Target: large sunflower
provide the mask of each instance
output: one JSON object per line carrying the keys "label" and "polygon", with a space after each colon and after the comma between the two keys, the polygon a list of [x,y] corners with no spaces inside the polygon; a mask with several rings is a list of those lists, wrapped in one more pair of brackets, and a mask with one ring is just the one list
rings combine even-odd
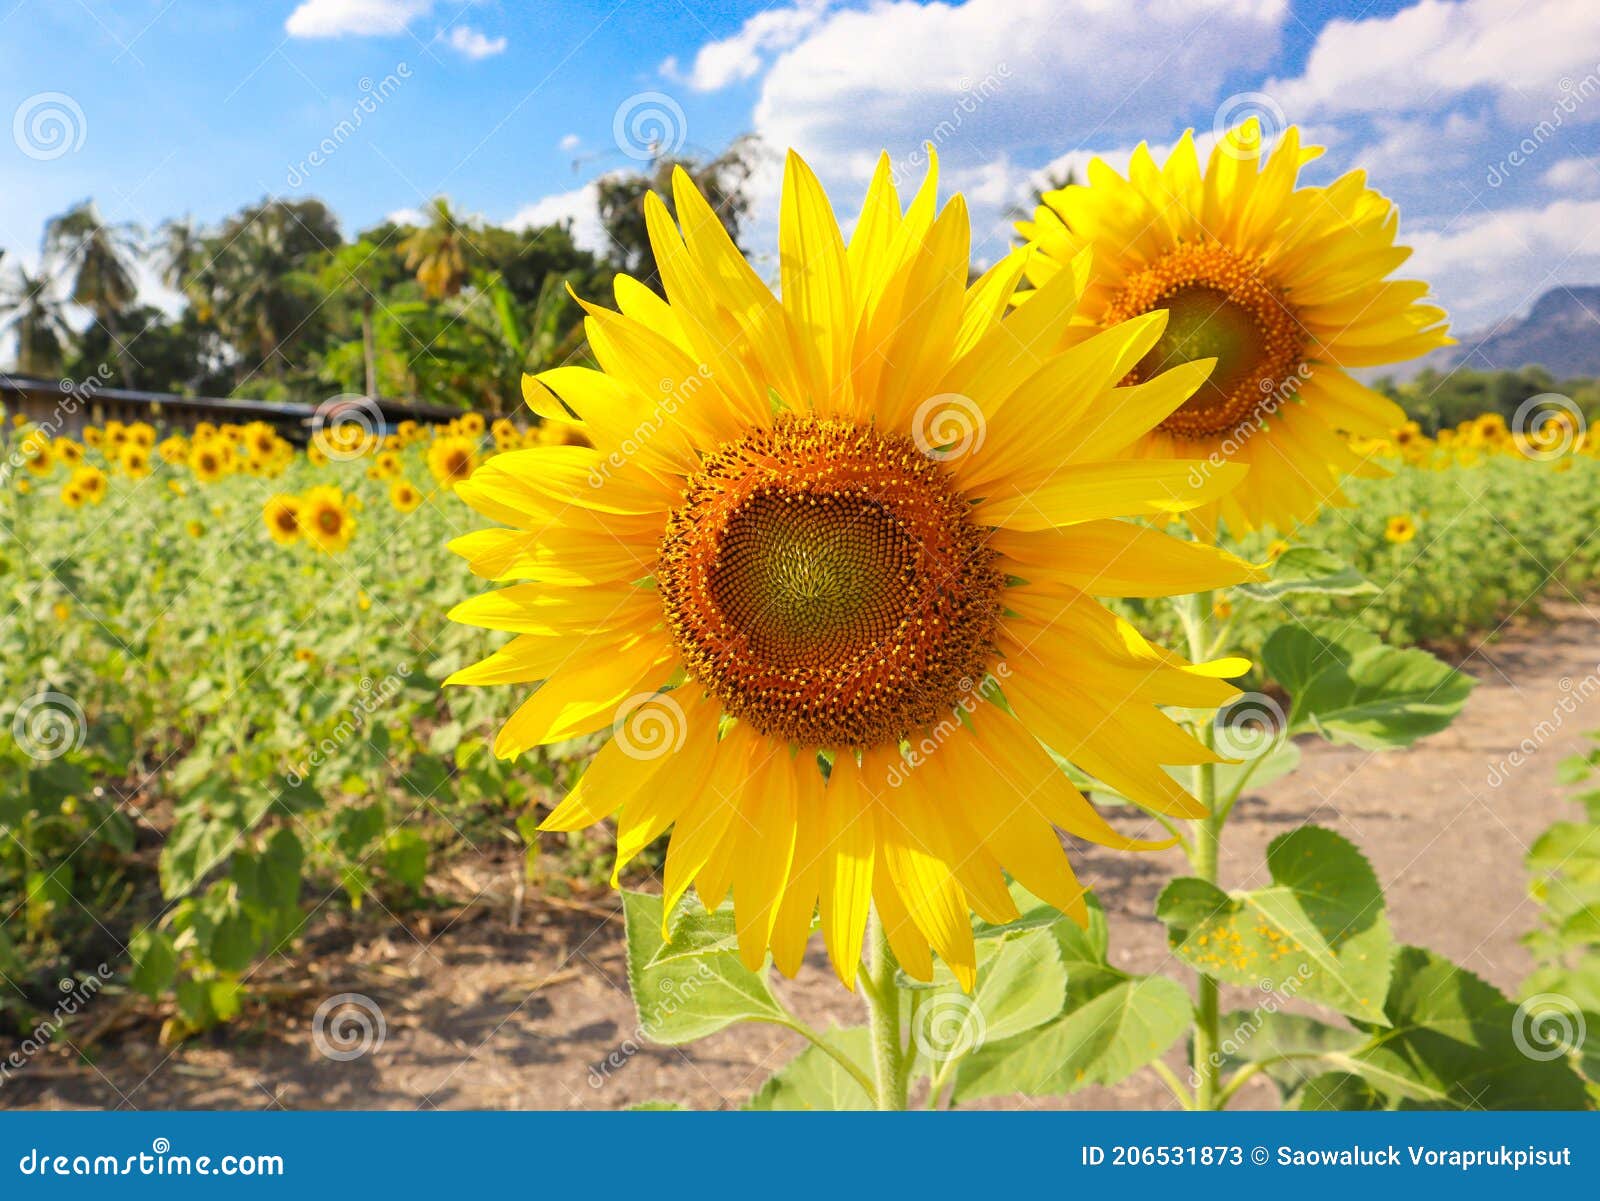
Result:
{"label": "large sunflower", "polygon": [[1196,666],[1148,643],[1090,595],[1154,596],[1225,585],[1253,575],[1242,560],[1117,518],[1172,514],[1215,499],[1243,472],[1231,464],[1195,483],[1193,463],[1131,460],[1126,449],[1182,404],[1206,371],[1184,366],[1131,388],[1114,387],[1162,336],[1165,314],[1147,314],[1069,351],[1056,346],[1078,296],[1070,272],[1045,283],[1028,305],[1006,314],[1028,253],[1017,251],[968,287],[969,216],[959,195],[936,213],[933,171],[904,213],[883,160],[848,245],[812,171],[788,157],[780,222],[781,300],[757,277],[686,174],[674,173],[675,224],[660,197],[646,199],[646,219],[666,298],[625,275],[616,279],[617,312],[587,304],[586,332],[600,370],[563,366],[525,381],[529,404],[548,424],[577,424],[593,447],[551,446],[498,454],[456,490],[473,509],[510,527],[481,530],[451,544],[482,578],[524,581],[458,605],[454,619],[518,635],[500,651],[450,677],[451,684],[540,685],[505,724],[494,745],[500,757],[604,731],[614,734],[542,828],[569,832],[617,814],[617,870],[672,826],[663,876],[667,915],[691,885],[708,908],[732,894],[741,956],[754,969],[768,952],[786,975],[799,968],[815,911],[838,974],[852,986],[871,905],[906,971],[930,979],[933,948],[969,987],[975,971],[971,911],[994,923],[1017,917],[1001,869],[1059,909],[1083,917],[1082,891],[1053,827],[1114,847],[1135,847],[1093,811],[1040,741],[1154,812],[1192,818],[1200,809],[1162,767],[1214,758],[1157,706],[1214,707],[1230,698],[1237,660]]}
{"label": "large sunflower", "polygon": [[1270,525],[1287,531],[1328,504],[1346,504],[1338,483],[1348,473],[1378,474],[1351,450],[1347,436],[1385,437],[1406,419],[1398,405],[1354,380],[1346,370],[1403,361],[1448,343],[1444,310],[1422,303],[1427,284],[1388,278],[1411,254],[1395,242],[1399,218],[1393,202],[1365,185],[1365,172],[1352,171],[1326,187],[1296,187],[1298,173],[1321,149],[1301,146],[1297,128],[1290,127],[1269,156],[1253,118],[1220,138],[1202,174],[1190,131],[1160,167],[1141,143],[1124,178],[1098,158],[1089,167],[1087,184],[1046,193],[1033,219],[1017,228],[1040,253],[1029,262],[1028,280],[1042,286],[1087,254],[1089,283],[1067,327],[1067,341],[1077,343],[1141,314],[1165,308],[1171,314],[1165,333],[1127,375],[1129,385],[1183,362],[1215,358],[1212,376],[1130,452],[1145,457],[1237,461],[1251,466],[1243,486],[1189,512],[1189,524],[1208,537],[1220,516],[1235,534]]}

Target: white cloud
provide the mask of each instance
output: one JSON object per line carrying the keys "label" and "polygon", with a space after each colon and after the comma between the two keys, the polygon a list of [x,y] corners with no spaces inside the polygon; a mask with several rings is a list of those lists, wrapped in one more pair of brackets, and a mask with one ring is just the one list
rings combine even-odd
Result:
{"label": "white cloud", "polygon": [[1600,276],[1600,200],[1559,200],[1542,207],[1527,206],[1482,213],[1437,230],[1415,231],[1406,238],[1416,253],[1401,270],[1401,275],[1430,280],[1436,294],[1446,299],[1456,329],[1471,331],[1512,312],[1526,310],[1537,297],[1554,286],[1590,284]]}
{"label": "white cloud", "polygon": [[576,133],[568,133],[561,138],[558,144],[560,150],[566,153],[576,151],[581,145],[581,138]]}
{"label": "white cloud", "polygon": [[599,217],[598,206],[598,179],[571,191],[549,195],[524,206],[502,224],[510,229],[523,230],[570,221],[574,242],[581,248],[599,253],[607,249],[609,241]]}
{"label": "white cloud", "polygon": [[1171,132],[1174,116],[1217,103],[1226,77],[1269,67],[1287,11],[1286,0],[1201,0],[1181,6],[1164,0],[1130,0],[1114,5],[1098,0],[971,0],[961,5],[893,0],[866,9],[831,12],[797,44],[779,56],[764,79],[754,125],[770,145],[797,148],[825,173],[865,175],[880,145],[899,155],[931,138],[951,164],[988,162],[1001,152],[1099,142],[1120,136]]}
{"label": "white cloud", "polygon": [[1435,112],[1421,117],[1382,115],[1374,118],[1375,142],[1359,148],[1355,155],[1356,163],[1366,170],[1374,186],[1386,191],[1385,181],[1421,177],[1439,178],[1482,158],[1482,147],[1489,130],[1487,119],[1460,112],[1443,115]]}
{"label": "white cloud", "polygon": [[504,36],[491,38],[479,30],[466,25],[457,25],[451,28],[447,36],[441,33],[441,37],[455,50],[472,60],[480,60],[503,53],[507,49],[508,41]]}
{"label": "white cloud", "polygon": [[413,20],[428,13],[433,8],[433,0],[302,0],[286,20],[285,28],[290,37],[321,38],[347,35],[366,36],[387,36],[403,33]]}
{"label": "white cloud", "polygon": [[674,56],[662,62],[661,71],[665,76],[699,91],[712,91],[752,78],[760,72],[770,54],[792,46],[821,20],[832,0],[798,0],[792,7],[767,9],[748,19],[736,34],[728,38],[705,45],[697,53],[691,68],[684,73]]}
{"label": "white cloud", "polygon": [[[1300,78],[1268,82],[1265,88],[1293,116],[1303,112],[1390,112],[1440,107],[1449,98],[1479,88],[1497,93],[1505,113],[1523,116],[1546,115],[1583,77],[1594,73],[1600,60],[1600,25],[1592,6],[1565,0],[1425,0],[1389,16],[1330,21],[1320,32]],[[1591,81],[1600,91],[1600,77]]]}
{"label": "white cloud", "polygon": [[420,226],[426,223],[429,218],[420,209],[413,207],[397,209],[385,215],[385,220],[397,226]]}
{"label": "white cloud", "polygon": [[1600,192],[1600,162],[1590,158],[1579,156],[1562,159],[1551,165],[1541,176],[1541,182],[1551,188],[1570,195],[1592,196]]}

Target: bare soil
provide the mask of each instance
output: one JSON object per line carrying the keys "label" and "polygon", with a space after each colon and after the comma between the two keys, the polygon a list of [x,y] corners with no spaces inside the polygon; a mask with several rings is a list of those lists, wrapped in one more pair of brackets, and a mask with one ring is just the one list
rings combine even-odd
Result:
{"label": "bare soil", "polygon": [[[704,1108],[737,1107],[800,1046],[796,1037],[764,1027],[741,1026],[682,1050],[642,1045],[626,988],[621,919],[614,895],[560,902],[520,894],[517,856],[471,860],[456,872],[468,904],[446,913],[371,918],[325,927],[265,987],[268,1002],[229,1027],[166,1049],[147,1015],[109,1016],[70,1027],[0,1088],[0,1107],[97,1108],[620,1108],[662,1098]],[[1521,860],[1530,844],[1551,822],[1573,814],[1553,775],[1558,760],[1590,745],[1582,732],[1600,726],[1600,712],[1561,715],[1562,700],[1600,668],[1600,616],[1581,604],[1551,606],[1552,624],[1515,632],[1469,656],[1462,666],[1480,681],[1464,714],[1451,728],[1404,752],[1377,754],[1307,743],[1300,772],[1240,801],[1228,829],[1222,871],[1226,887],[1245,887],[1264,878],[1265,847],[1276,836],[1309,821],[1339,830],[1364,850],[1387,889],[1390,920],[1399,939],[1432,947],[1511,992],[1532,966],[1519,939],[1536,921]],[[1076,859],[1111,915],[1113,961],[1129,970],[1182,974],[1151,914],[1157,892],[1184,864],[1176,851],[1135,857],[1087,848]],[[349,1061],[327,1057],[312,1041],[313,1016],[320,1003],[343,992],[375,1001],[385,1021],[382,1044]],[[816,948],[800,979],[780,986],[798,1009],[819,1025],[860,1021],[859,1000],[842,991]],[[1147,1071],[1114,1088],[1088,1090],[1060,1102],[1075,1108],[1172,1108],[1166,1089]],[[1547,719],[1561,724],[1522,764],[1508,769],[1507,757]],[[1240,1093],[1238,1106],[1275,1105],[1273,1086],[1258,1080]]]}

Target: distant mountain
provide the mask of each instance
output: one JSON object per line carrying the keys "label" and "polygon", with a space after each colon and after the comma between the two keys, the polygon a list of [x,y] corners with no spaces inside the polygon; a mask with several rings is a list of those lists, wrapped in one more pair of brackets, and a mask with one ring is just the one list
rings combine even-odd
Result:
{"label": "distant mountain", "polygon": [[1551,289],[1539,298],[1524,318],[1508,317],[1491,328],[1471,334],[1457,334],[1459,343],[1397,367],[1376,370],[1369,373],[1410,379],[1426,367],[1445,372],[1459,365],[1474,370],[1513,370],[1532,365],[1542,366],[1557,379],[1600,376],[1600,286],[1576,286]]}

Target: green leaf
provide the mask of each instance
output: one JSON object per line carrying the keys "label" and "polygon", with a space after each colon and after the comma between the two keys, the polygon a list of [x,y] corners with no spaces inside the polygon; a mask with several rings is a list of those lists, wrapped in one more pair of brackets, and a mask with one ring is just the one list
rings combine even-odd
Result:
{"label": "green leaf", "polygon": [[1109,969],[1095,981],[1088,996],[1069,996],[1067,1011],[1048,1024],[1011,1039],[987,1045],[961,1062],[953,1094],[958,1101],[1020,1093],[1036,1096],[1064,1094],[1092,1084],[1115,1084],[1163,1054],[1191,1023],[1192,1007],[1188,993],[1175,981],[1163,976],[1131,977]]}
{"label": "green leaf", "polygon": [[1330,1025],[1307,1015],[1258,1009],[1227,1013],[1220,1016],[1220,1049],[1226,1070],[1231,1071],[1248,1064],[1262,1064],[1264,1073],[1277,1083],[1285,1099],[1298,1091],[1309,1076],[1353,1069],[1349,1054],[1370,1041],[1366,1034],[1348,1027]]}
{"label": "green leaf", "polygon": [[1309,1080],[1297,1091],[1295,1108],[1304,1111],[1374,1111],[1395,1108],[1393,1104],[1369,1082],[1358,1075],[1344,1072],[1327,1072]]}
{"label": "green leaf", "polygon": [[1177,954],[1194,968],[1217,978],[1323,1002],[1342,1012],[1380,1024],[1384,1022],[1383,1000],[1388,987],[1392,944],[1381,887],[1368,862],[1353,845],[1332,831],[1310,825],[1275,838],[1266,855],[1272,886],[1231,895],[1202,880],[1182,877],[1171,882],[1157,900],[1157,915],[1169,928],[1169,939]]}
{"label": "green leaf", "polygon": [[1051,929],[1034,929],[978,943],[977,981],[972,995],[965,994],[942,963],[937,970],[934,987],[919,995],[912,1025],[913,1046],[921,1059],[935,1066],[970,1053],[988,1043],[999,1042],[1053,1020],[1062,1012],[1066,997],[1068,975],[1056,937]]}
{"label": "green leaf", "polygon": [[1559,1053],[1552,1058],[1529,1025],[1537,1015],[1520,1009],[1484,980],[1427,950],[1404,946],[1396,958],[1386,1011],[1392,1029],[1381,1031],[1373,1046],[1354,1055],[1357,1070],[1369,1084],[1402,1107],[1452,1109],[1584,1109],[1584,1083]]}
{"label": "green leaf", "polygon": [[1262,668],[1290,693],[1289,733],[1314,732],[1336,743],[1374,750],[1404,746],[1447,727],[1465,703],[1475,681],[1423,650],[1392,648],[1365,631],[1349,630],[1322,636],[1298,625],[1278,627],[1268,638],[1261,651]]}
{"label": "green leaf", "polygon": [[[810,1045],[765,1082],[744,1108],[751,1110],[826,1111],[874,1109],[876,1100],[865,1092],[859,1082],[831,1056],[817,1046]],[[847,1058],[870,1071],[871,1057],[870,1033],[866,1027],[827,1030],[821,1036],[825,1042]]]}
{"label": "green leaf", "polygon": [[1246,583],[1235,586],[1234,592],[1258,601],[1276,601],[1293,594],[1341,595],[1345,596],[1370,594],[1378,591],[1377,587],[1333,554],[1318,547],[1302,546],[1286,550],[1273,564],[1269,580],[1261,583]]}
{"label": "green leaf", "polygon": [[623,892],[630,988],[644,1035],[655,1042],[673,1046],[703,1037],[736,1022],[748,1020],[786,1022],[788,1017],[771,992],[764,976],[747,970],[733,951],[710,952],[654,962],[664,943],[661,937],[661,897],[650,894]]}
{"label": "green leaf", "polygon": [[130,981],[133,988],[153,1000],[157,998],[172,986],[178,963],[178,955],[173,939],[164,931],[148,928],[136,933],[129,945],[129,951],[133,964]]}
{"label": "green leaf", "polygon": [[389,876],[415,892],[421,891],[425,882],[429,859],[429,847],[427,841],[415,830],[400,828],[392,832],[385,841],[384,854],[386,872]]}

